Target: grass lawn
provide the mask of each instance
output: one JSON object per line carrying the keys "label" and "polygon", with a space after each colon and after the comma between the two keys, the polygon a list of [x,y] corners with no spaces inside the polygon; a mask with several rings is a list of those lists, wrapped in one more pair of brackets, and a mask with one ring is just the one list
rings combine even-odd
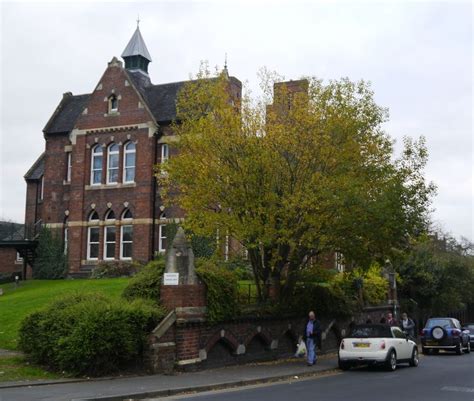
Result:
{"label": "grass lawn", "polygon": [[4,349],[15,350],[17,346],[17,336],[20,323],[23,318],[30,313],[43,307],[52,300],[64,294],[75,291],[85,290],[98,291],[103,293],[112,297],[119,297],[123,289],[127,284],[129,279],[125,278],[115,278],[113,279],[85,279],[63,280],[29,280],[20,283],[19,287],[15,289],[15,284],[9,283],[0,285],[4,293],[0,298],[0,349]]}
{"label": "grass lawn", "polygon": [[13,357],[0,357],[0,382],[15,381],[46,379],[54,379],[61,378],[61,375],[48,372],[38,367],[31,365],[20,356]]}

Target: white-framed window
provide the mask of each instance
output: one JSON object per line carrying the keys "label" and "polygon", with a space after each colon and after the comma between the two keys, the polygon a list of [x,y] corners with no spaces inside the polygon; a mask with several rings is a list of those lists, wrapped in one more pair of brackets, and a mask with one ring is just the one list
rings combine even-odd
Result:
{"label": "white-framed window", "polygon": [[132,257],[133,235],[133,226],[131,225],[122,225],[121,228],[120,254],[120,259],[131,259]]}
{"label": "white-framed window", "polygon": [[16,252],[16,261],[17,263],[21,263],[23,262],[23,258],[21,256],[19,252]]}
{"label": "white-framed window", "polygon": [[228,261],[229,257],[229,235],[227,235],[225,236],[225,240],[224,257],[225,261]]}
{"label": "white-framed window", "polygon": [[88,227],[87,244],[87,260],[98,260],[99,254],[100,234],[99,221],[99,217],[97,211],[92,211],[89,217],[89,223],[92,225]]}
{"label": "white-framed window", "polygon": [[99,254],[99,240],[100,242],[99,235],[99,228],[98,226],[96,227],[88,227],[88,238],[87,259],[90,260],[98,260]]}
{"label": "white-framed window", "polygon": [[70,182],[71,181],[72,163],[72,152],[67,152],[67,163],[66,178],[66,182]]}
{"label": "white-framed window", "polygon": [[68,240],[69,232],[69,228],[66,226],[64,229],[64,254],[66,255],[68,251],[68,244],[69,238]]}
{"label": "white-framed window", "polygon": [[117,112],[118,110],[118,99],[116,95],[112,94],[108,99],[108,109],[109,113]]}
{"label": "white-framed window", "polygon": [[339,272],[344,272],[345,268],[344,257],[342,253],[340,252],[335,252],[335,269]]}
{"label": "white-framed window", "polygon": [[123,175],[123,180],[125,183],[134,182],[135,178],[136,153],[136,146],[133,142],[129,142],[124,146]]}
{"label": "white-framed window", "polygon": [[[169,157],[169,148],[168,144],[162,144],[161,147],[161,163],[162,165],[168,161]],[[163,166],[161,169],[162,174],[164,171]]]}
{"label": "white-framed window", "polygon": [[68,250],[69,232],[68,222],[68,218],[66,218],[64,222],[63,236],[64,244],[63,242],[64,248],[64,254],[67,255]]}
{"label": "white-framed window", "polygon": [[119,144],[111,143],[108,148],[107,165],[107,184],[114,184],[118,182],[119,162]]}
{"label": "white-framed window", "polygon": [[116,235],[116,227],[114,226],[105,226],[104,229],[104,259],[109,259],[107,260],[114,259],[115,257]]}
{"label": "white-framed window", "polygon": [[159,240],[158,247],[158,251],[162,253],[166,251],[167,247],[167,239],[166,226],[165,224],[161,224],[160,226],[159,224],[159,229],[158,242]]}
{"label": "white-framed window", "polygon": [[103,150],[102,146],[98,144],[92,149],[91,164],[91,185],[100,185],[102,181],[103,156]]}
{"label": "white-framed window", "polygon": [[110,260],[115,259],[116,237],[116,228],[114,224],[115,222],[115,215],[114,211],[110,209],[106,212],[105,217],[105,221],[106,225],[104,228],[104,249],[103,253],[104,255],[104,259]]}
{"label": "white-framed window", "polygon": [[43,200],[44,196],[44,175],[42,175],[40,181],[39,196],[39,200]]}

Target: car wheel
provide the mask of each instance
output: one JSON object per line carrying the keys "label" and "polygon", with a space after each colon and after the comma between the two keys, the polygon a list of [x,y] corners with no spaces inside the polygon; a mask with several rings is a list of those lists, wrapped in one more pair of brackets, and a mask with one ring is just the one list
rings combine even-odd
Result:
{"label": "car wheel", "polygon": [[471,351],[471,349],[470,342],[468,342],[466,347],[465,351],[468,355]]}
{"label": "car wheel", "polygon": [[397,367],[397,361],[396,354],[394,350],[391,350],[388,355],[385,366],[388,371],[395,371]]}
{"label": "car wheel", "polygon": [[346,371],[350,369],[350,364],[348,362],[339,360],[338,363],[339,368],[344,371]]}
{"label": "car wheel", "polygon": [[419,360],[418,351],[417,347],[414,347],[413,350],[411,358],[409,364],[412,367],[417,367],[419,363]]}
{"label": "car wheel", "polygon": [[462,355],[463,353],[462,342],[461,340],[455,350],[457,355]]}

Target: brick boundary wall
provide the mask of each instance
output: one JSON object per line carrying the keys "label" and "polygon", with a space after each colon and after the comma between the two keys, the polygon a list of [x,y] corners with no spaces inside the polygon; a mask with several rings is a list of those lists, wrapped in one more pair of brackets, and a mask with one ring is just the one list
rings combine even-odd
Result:
{"label": "brick boundary wall", "polygon": [[[275,360],[281,358],[287,358],[294,355],[299,337],[304,331],[306,317],[280,318],[243,318],[235,321],[210,324],[201,318],[177,318],[165,333],[159,336],[155,334],[149,335],[150,347],[146,356],[146,360],[149,370],[154,373],[170,373],[175,370],[188,371],[226,366],[251,362]],[[340,341],[347,329],[349,322],[323,319],[321,322],[323,331],[322,346],[317,353],[325,353],[337,350]]]}

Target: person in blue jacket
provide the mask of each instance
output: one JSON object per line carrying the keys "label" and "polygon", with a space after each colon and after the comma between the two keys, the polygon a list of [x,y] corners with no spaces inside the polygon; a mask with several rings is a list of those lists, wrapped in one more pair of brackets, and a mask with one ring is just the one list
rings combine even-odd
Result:
{"label": "person in blue jacket", "polygon": [[307,362],[308,366],[312,366],[316,364],[317,360],[316,349],[316,345],[320,345],[321,341],[321,326],[320,321],[316,319],[314,311],[309,311],[309,318],[306,324],[304,333],[303,337],[306,341],[307,355]]}

